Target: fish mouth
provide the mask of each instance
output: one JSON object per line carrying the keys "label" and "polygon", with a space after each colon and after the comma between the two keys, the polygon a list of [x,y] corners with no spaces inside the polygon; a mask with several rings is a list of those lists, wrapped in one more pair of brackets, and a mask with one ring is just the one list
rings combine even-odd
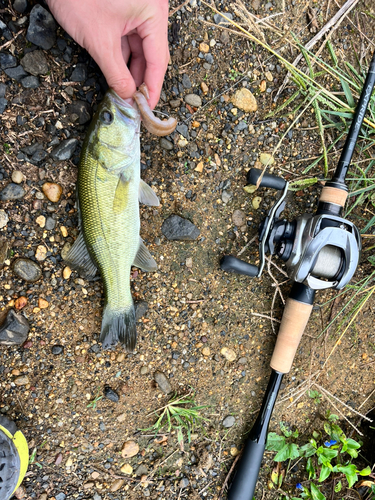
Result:
{"label": "fish mouth", "polygon": [[110,99],[124,118],[131,119],[135,121],[140,121],[140,114],[138,110],[131,104],[135,101],[131,98],[125,100],[120,97],[113,89],[108,90],[108,95]]}

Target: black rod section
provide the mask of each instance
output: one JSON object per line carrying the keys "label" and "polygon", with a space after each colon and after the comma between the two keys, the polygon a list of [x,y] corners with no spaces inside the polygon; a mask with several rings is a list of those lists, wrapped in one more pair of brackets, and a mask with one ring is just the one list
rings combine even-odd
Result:
{"label": "black rod section", "polygon": [[284,374],[273,370],[272,371],[260,411],[260,412],[251,430],[243,451],[239,464],[236,470],[235,475],[228,492],[228,500],[252,500],[266,444],[269,424],[274,406],[281,383]]}
{"label": "black rod section", "polygon": [[357,105],[344,147],[334,175],[331,181],[328,181],[326,185],[337,188],[347,190],[345,183],[345,179],[351,160],[364,118],[372,93],[375,83],[375,52],[374,52],[362,91]]}

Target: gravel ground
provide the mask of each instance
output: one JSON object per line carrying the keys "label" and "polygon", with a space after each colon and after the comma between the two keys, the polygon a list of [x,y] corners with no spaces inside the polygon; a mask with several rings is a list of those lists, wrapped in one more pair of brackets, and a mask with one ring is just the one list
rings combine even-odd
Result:
{"label": "gravel ground", "polygon": [[[98,339],[101,324],[103,289],[100,280],[86,281],[68,268],[62,259],[78,235],[75,190],[80,147],[93,112],[106,91],[106,82],[94,62],[48,15],[44,5],[24,0],[0,1],[0,150],[0,250],[1,268],[0,301],[3,319],[13,309],[18,338],[23,336],[22,345],[0,347],[0,412],[15,420],[29,441],[30,451],[37,450],[17,498],[44,500],[149,498],[161,500],[175,498],[216,498],[260,404],[269,376],[269,361],[275,339],[269,316],[280,319],[283,305],[279,295],[273,304],[276,280],[286,297],[290,286],[277,268],[258,279],[223,274],[218,263],[224,253],[237,254],[249,243],[275,197],[271,191],[250,195],[243,190],[248,167],[260,165],[261,153],[271,154],[292,116],[266,118],[285,73],[275,58],[248,41],[218,28],[219,17],[195,0],[170,15],[170,40],[171,59],[158,109],[179,119],[176,133],[160,140],[143,130],[141,140],[142,178],[154,188],[161,200],[160,208],[141,207],[141,235],[160,267],[156,273],[146,274],[134,268],[131,277],[132,294],[137,302],[138,344],[134,354],[124,353],[119,345],[114,351],[102,351]],[[334,333],[318,336],[344,301],[327,302],[337,294],[328,292],[320,294],[293,368],[284,383],[271,425],[277,432],[280,419],[299,428],[306,436],[319,422],[328,402],[318,407],[308,396],[295,401],[294,391],[312,373],[321,368],[337,337]],[[349,406],[340,411],[356,422],[350,408],[359,409],[374,388],[375,341],[373,327],[373,303],[370,299],[326,367],[320,383]],[[155,436],[142,430],[154,422],[153,411],[165,405],[170,393],[184,394],[191,387],[207,421],[180,447],[175,432]],[[291,180],[299,179],[308,159],[319,154],[319,138],[312,115],[308,112],[286,136],[275,156],[274,172]],[[363,38],[348,20],[333,37],[341,57],[353,42],[361,51],[374,31],[373,16],[361,17]],[[304,43],[312,37],[302,10],[302,2],[286,2],[286,13],[275,18],[278,26],[295,30]],[[320,189],[319,185],[288,195],[287,219],[314,209]],[[244,2],[253,13],[262,18],[282,11],[281,2]],[[275,493],[266,490],[271,465],[268,454],[256,497],[275,498]],[[318,12],[319,27],[336,12],[334,5],[311,2]],[[361,12],[375,13],[370,1],[360,2],[349,18],[354,21]],[[365,277],[370,268],[365,255],[355,279]],[[257,250],[254,242],[242,256],[256,263]],[[362,228],[368,215],[363,211],[351,215]],[[217,3],[218,10],[231,12],[231,1]],[[30,328],[26,338],[19,317],[27,319]],[[287,45],[284,51],[290,61],[296,56]],[[374,405],[371,397],[360,410],[369,410]],[[294,89],[288,87],[282,96],[287,98]],[[323,178],[319,165],[313,173]],[[171,13],[179,4],[171,2]]]}

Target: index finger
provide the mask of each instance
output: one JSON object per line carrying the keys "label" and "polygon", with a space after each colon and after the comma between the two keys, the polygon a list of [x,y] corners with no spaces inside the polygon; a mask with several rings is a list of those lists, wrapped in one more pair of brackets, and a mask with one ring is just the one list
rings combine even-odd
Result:
{"label": "index finger", "polygon": [[160,94],[169,60],[169,54],[167,33],[159,33],[158,35],[150,34],[143,39],[143,49],[146,65],[144,80],[148,88],[150,97],[149,102],[151,109],[155,107],[160,97]]}

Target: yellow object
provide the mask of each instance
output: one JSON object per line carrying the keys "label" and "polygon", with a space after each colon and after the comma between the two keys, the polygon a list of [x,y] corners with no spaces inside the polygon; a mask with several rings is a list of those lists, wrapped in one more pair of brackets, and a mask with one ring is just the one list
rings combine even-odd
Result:
{"label": "yellow object", "polygon": [[5,426],[0,424],[0,432],[3,432],[13,443],[16,449],[19,456],[20,462],[20,468],[18,480],[13,492],[14,493],[18,488],[20,486],[25,475],[28,467],[29,458],[29,454],[28,445],[26,439],[21,431],[17,430],[13,435]]}

